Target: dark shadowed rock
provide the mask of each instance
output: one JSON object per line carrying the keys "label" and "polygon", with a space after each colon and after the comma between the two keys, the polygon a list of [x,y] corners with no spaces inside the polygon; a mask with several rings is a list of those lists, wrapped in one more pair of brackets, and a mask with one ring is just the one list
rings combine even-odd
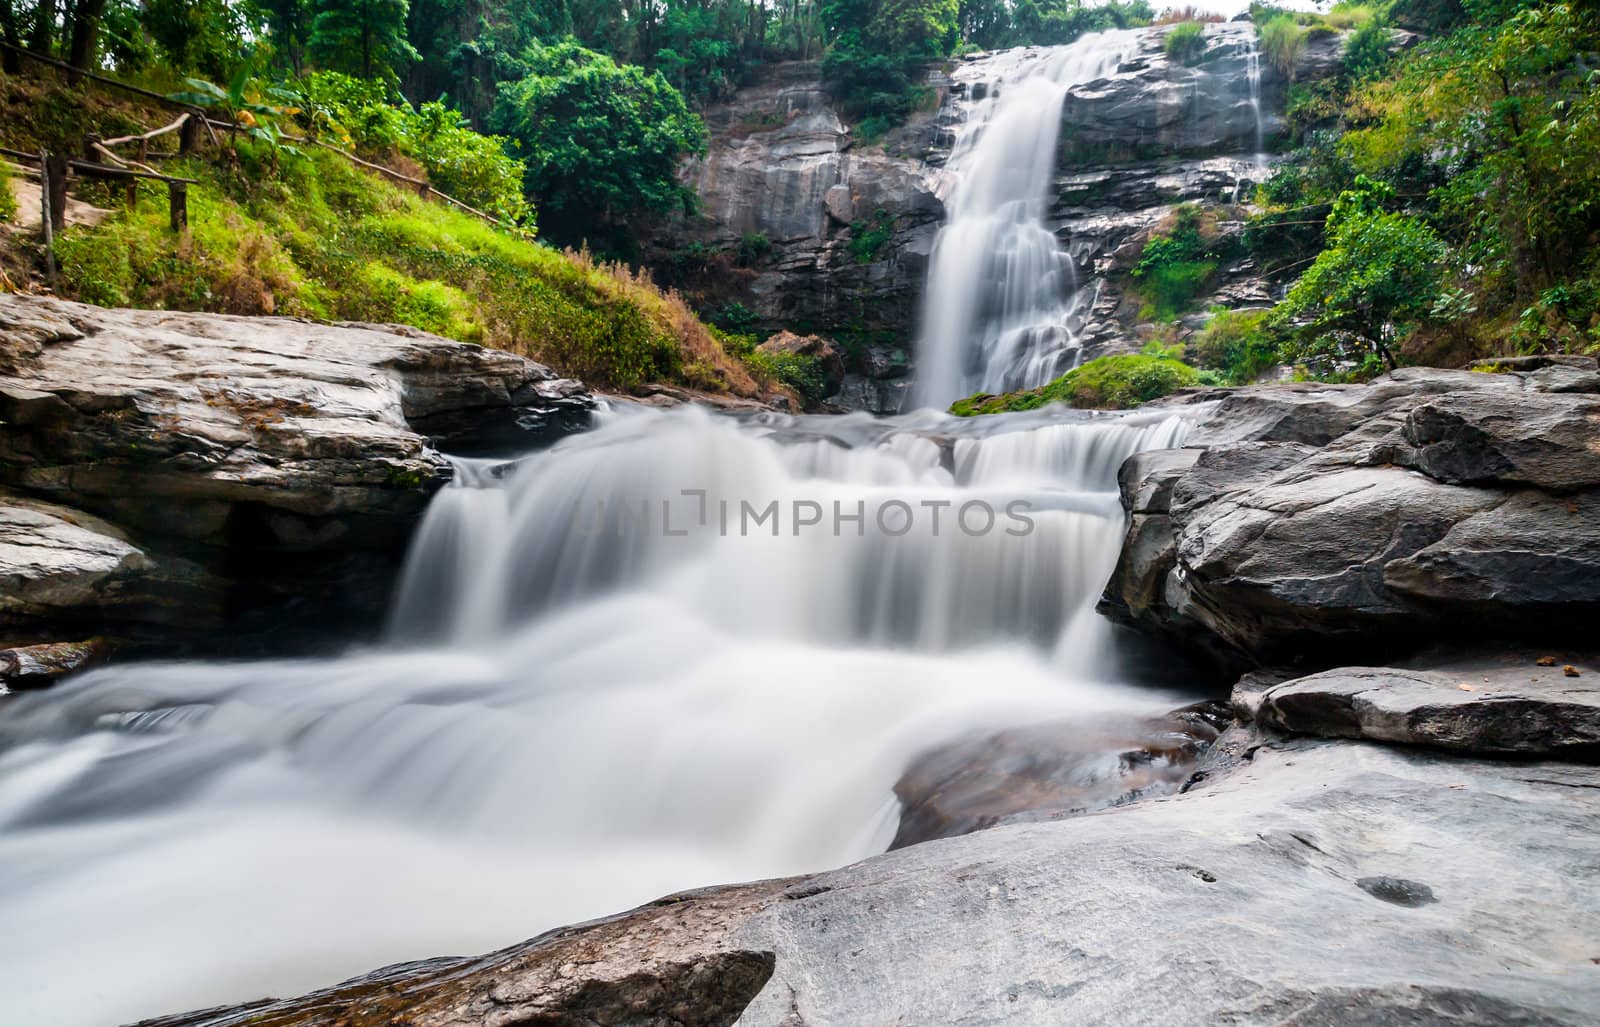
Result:
{"label": "dark shadowed rock", "polygon": [[1600,485],[1600,398],[1592,395],[1563,395],[1471,392],[1449,394],[1416,406],[1405,419],[1404,438],[1411,450],[1400,455],[1399,460],[1441,482],[1461,485],[1489,482],[1524,483],[1555,492],[1573,491]]}
{"label": "dark shadowed rock", "polygon": [[9,648],[0,648],[0,695],[7,690],[45,687],[66,676],[102,664],[111,657],[114,647],[111,641],[102,637],[94,637],[82,641],[16,645]]}
{"label": "dark shadowed rock", "polygon": [[1235,692],[1234,704],[1239,714],[1275,731],[1428,746],[1474,754],[1561,758],[1600,763],[1600,670],[1583,661],[1579,677],[1567,677],[1561,666],[1541,667],[1529,656],[1518,659],[1454,660],[1433,669],[1348,667],[1296,679],[1258,690],[1248,687]]}
{"label": "dark shadowed rock", "polygon": [[[1600,781],[1592,767],[1420,757],[1403,749],[1325,740],[1255,741],[1231,770],[1220,770],[1185,793],[1060,822],[1017,825],[914,846],[814,877],[693,892],[596,924],[567,929],[482,959],[404,967],[318,995],[165,1021],[167,1025],[460,1025],[582,1022],[532,1017],[530,996],[543,994],[545,1011],[592,979],[603,993],[621,976],[683,976],[664,967],[715,966],[740,953],[756,978],[758,954],[771,953],[771,977],[738,1018],[742,1027],[856,1024],[1148,1024],[1583,1025],[1600,1005],[1600,932],[1591,909],[1600,874],[1592,854],[1600,819]],[[641,1016],[637,1023],[701,1022]]]}

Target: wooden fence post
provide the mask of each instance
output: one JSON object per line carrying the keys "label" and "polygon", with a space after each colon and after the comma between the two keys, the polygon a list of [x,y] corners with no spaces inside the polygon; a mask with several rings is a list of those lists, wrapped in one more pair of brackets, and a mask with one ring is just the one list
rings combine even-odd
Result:
{"label": "wooden fence post", "polygon": [[66,210],[66,193],[68,182],[68,163],[65,155],[46,152],[43,159],[47,165],[50,220],[52,231],[57,234],[63,230]]}
{"label": "wooden fence post", "polygon": [[47,151],[40,151],[41,219],[43,233],[47,279],[51,287],[55,287],[57,280],[57,268],[53,251],[54,237],[53,223],[51,169],[53,163]]}
{"label": "wooden fence post", "polygon": [[197,117],[191,112],[180,129],[179,152],[186,155],[193,151],[198,141],[199,125]]}
{"label": "wooden fence post", "polygon": [[180,181],[168,181],[171,231],[180,233],[186,230],[188,225],[187,208],[187,184]]}

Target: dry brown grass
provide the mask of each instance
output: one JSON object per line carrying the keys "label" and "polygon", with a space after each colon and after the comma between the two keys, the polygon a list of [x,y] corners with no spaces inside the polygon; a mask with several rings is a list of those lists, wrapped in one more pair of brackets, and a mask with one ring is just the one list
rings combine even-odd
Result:
{"label": "dry brown grass", "polygon": [[645,312],[657,329],[675,338],[684,357],[684,377],[694,387],[746,397],[756,397],[771,389],[773,383],[760,381],[743,361],[729,353],[676,290],[658,287],[648,269],[631,267],[623,262],[597,260],[589,251],[568,249],[564,255],[582,270],[612,284],[620,298],[630,300]]}
{"label": "dry brown grass", "polygon": [[1158,26],[1163,26],[1188,22],[1211,23],[1221,23],[1226,20],[1223,16],[1211,11],[1204,11],[1193,6],[1186,6],[1177,8],[1171,8],[1159,15],[1151,24]]}

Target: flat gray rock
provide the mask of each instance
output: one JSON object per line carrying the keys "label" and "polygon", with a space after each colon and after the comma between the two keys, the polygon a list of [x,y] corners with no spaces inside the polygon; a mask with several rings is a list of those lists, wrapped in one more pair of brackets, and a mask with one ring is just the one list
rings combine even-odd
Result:
{"label": "flat gray rock", "polygon": [[[1260,689],[1236,689],[1233,701],[1239,714],[1271,729],[1297,734],[1350,738],[1433,747],[1477,754],[1558,758],[1600,763],[1600,667],[1590,663],[1541,666],[1531,658],[1515,662],[1504,660],[1464,664],[1433,670],[1357,667],[1335,669]],[[1579,676],[1567,676],[1569,667]]]}
{"label": "flat gray rock", "polygon": [[[167,1024],[339,1025],[353,1027],[404,1022],[419,1027],[542,1022],[581,1023],[584,1009],[552,1001],[557,993],[597,1000],[654,988],[649,1022],[730,1022],[724,1018],[671,1020],[659,1011],[714,1008],[725,1018],[730,982],[753,982],[770,956],[770,975],[738,1018],[742,1027],[860,1024],[988,1024],[1481,1025],[1584,1025],[1600,1004],[1600,923],[1593,914],[1600,877],[1593,846],[1600,824],[1600,771],[1556,763],[1488,763],[1345,742],[1304,740],[1261,744],[1249,759],[1186,793],[1067,821],[1006,827],[911,847],[814,877],[690,892],[593,925],[568,928],[490,956],[400,967],[313,996],[168,1019]],[[727,964],[745,968],[732,978],[712,972]]]}

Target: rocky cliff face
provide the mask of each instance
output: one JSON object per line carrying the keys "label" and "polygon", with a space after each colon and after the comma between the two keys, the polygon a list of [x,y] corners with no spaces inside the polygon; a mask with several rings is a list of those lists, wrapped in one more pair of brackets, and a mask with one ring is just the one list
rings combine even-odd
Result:
{"label": "rocky cliff face", "polygon": [[0,295],[0,638],[0,646],[109,633],[137,642],[179,639],[200,646],[227,627],[229,647],[237,651],[240,632],[259,627],[281,646],[297,627],[329,631],[376,624],[409,533],[433,491],[450,478],[451,466],[434,445],[470,450],[514,440],[518,446],[586,420],[591,400],[581,386],[515,355],[452,342],[399,326],[323,326],[295,320],[104,309],[40,298]]}
{"label": "rocky cliff face", "polygon": [[[665,279],[696,294],[707,308],[742,303],[767,330],[789,327],[833,336],[855,356],[841,399],[848,406],[881,411],[897,410],[904,398],[927,266],[953,180],[945,165],[953,142],[973,103],[989,95],[1004,69],[1029,54],[975,54],[929,74],[940,106],[876,143],[860,140],[825,91],[815,64],[778,65],[759,83],[706,113],[713,140],[708,155],[685,168],[685,180],[701,199],[699,216],[656,226],[650,258]],[[1229,208],[1266,170],[1257,154],[1278,132],[1287,79],[1254,55],[1254,28],[1246,22],[1207,26],[1207,50],[1191,65],[1172,61],[1163,50],[1163,27],[1129,33],[1130,54],[1111,76],[1070,91],[1064,109],[1049,224],[1078,265],[1079,279],[1103,282],[1083,331],[1088,356],[1134,347],[1137,309],[1106,274],[1130,263],[1147,236],[1181,202]],[[1269,302],[1268,286],[1243,264],[1223,269],[1215,301],[1231,307]],[[1344,40],[1327,34],[1310,40],[1296,67],[1297,80],[1309,81],[1336,71]],[[1224,214],[1223,228],[1238,231],[1238,220]]]}

